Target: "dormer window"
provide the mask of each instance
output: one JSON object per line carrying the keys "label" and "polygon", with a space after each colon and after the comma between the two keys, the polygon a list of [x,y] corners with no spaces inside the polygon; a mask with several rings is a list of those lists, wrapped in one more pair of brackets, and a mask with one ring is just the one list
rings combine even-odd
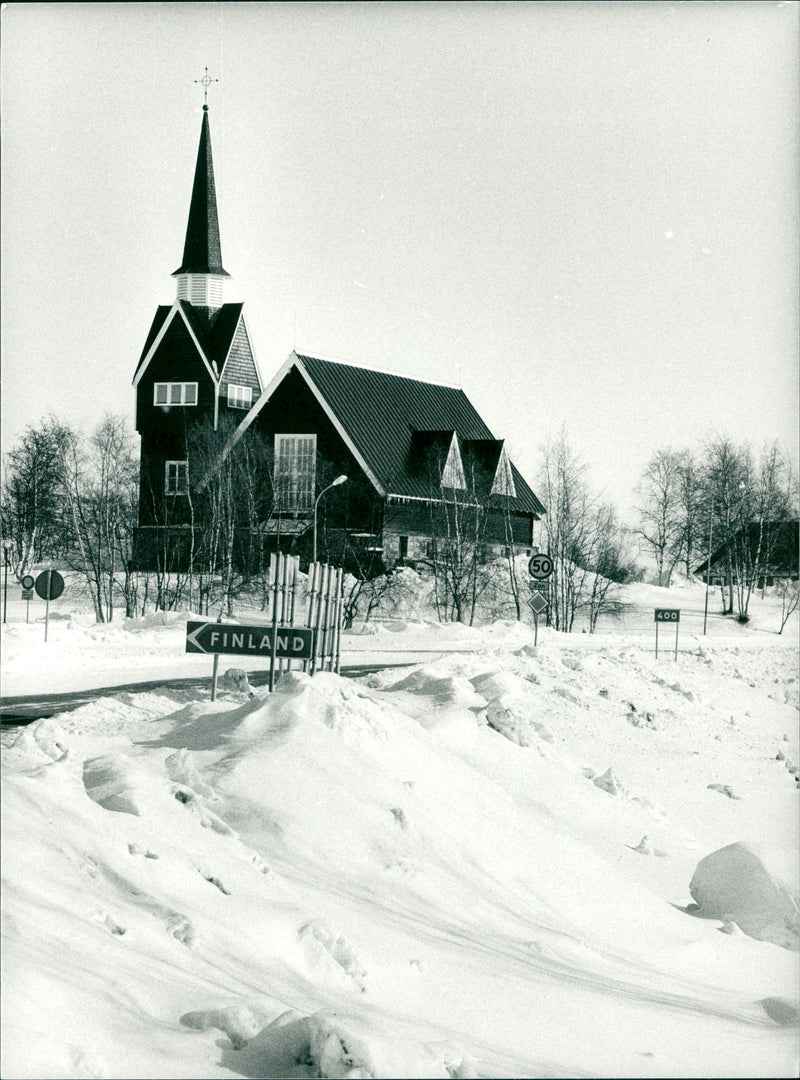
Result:
{"label": "dormer window", "polygon": [[252,387],[233,384],[228,384],[227,395],[227,403],[229,407],[240,409],[249,409],[252,404]]}
{"label": "dormer window", "polygon": [[447,458],[442,472],[441,481],[442,487],[464,490],[466,485],[463,467],[456,433],[454,431]]}
{"label": "dormer window", "polygon": [[161,406],[197,406],[198,382],[156,382],[154,386],[154,404]]}
{"label": "dormer window", "polygon": [[500,454],[497,467],[490,494],[495,495],[501,495],[513,498],[516,498],[516,490],[510,461],[506,452],[505,447],[503,447]]}

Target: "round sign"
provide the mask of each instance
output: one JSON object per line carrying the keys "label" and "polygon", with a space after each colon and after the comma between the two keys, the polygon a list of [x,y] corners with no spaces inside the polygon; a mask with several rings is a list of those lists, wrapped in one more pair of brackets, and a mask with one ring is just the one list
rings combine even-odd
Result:
{"label": "round sign", "polygon": [[553,561],[548,555],[540,553],[531,557],[528,566],[530,576],[536,579],[543,579],[547,578],[552,574],[553,568]]}
{"label": "round sign", "polygon": [[32,575],[27,574],[22,577],[21,582],[22,588],[28,590],[33,589],[34,585],[34,579]]}
{"label": "round sign", "polygon": [[35,583],[35,592],[43,599],[48,599],[52,600],[57,598],[64,592],[64,578],[56,571],[44,571],[37,576]]}

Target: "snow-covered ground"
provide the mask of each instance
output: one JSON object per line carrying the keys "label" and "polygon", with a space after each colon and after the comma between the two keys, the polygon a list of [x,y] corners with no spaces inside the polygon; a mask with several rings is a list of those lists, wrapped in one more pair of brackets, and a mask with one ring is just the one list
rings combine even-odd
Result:
{"label": "snow-covered ground", "polygon": [[[474,629],[421,622],[419,611],[343,640],[343,662],[405,663],[360,679],[286,673],[273,695],[183,690],[114,693],[3,737],[3,1077],[786,1077],[798,1071],[798,636],[796,616],[779,637],[774,602],[757,599],[747,628],[713,614],[702,636],[703,589],[695,585],[667,591],[639,584],[628,589],[629,613],[597,635],[561,635],[507,621]],[[67,597],[52,605],[47,644],[43,640],[43,610],[11,600],[3,638],[3,690],[8,697],[210,673],[210,658],[184,654],[186,613],[98,626]],[[659,658],[654,657],[653,606],[682,608],[678,657],[673,659],[674,629],[661,628]],[[221,668],[250,665],[222,656]]]}

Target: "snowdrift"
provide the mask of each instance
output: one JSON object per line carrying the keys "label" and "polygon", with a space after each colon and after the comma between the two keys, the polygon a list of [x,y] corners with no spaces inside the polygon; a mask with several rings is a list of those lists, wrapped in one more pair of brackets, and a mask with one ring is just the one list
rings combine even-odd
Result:
{"label": "snowdrift", "polygon": [[220,701],[157,692],[111,696],[28,727],[3,754],[3,1077],[278,1077],[791,1076],[796,1070],[798,957],[791,940],[760,932],[786,917],[788,907],[763,899],[776,880],[746,861],[767,842],[797,848],[797,783],[786,762],[797,761],[794,651],[709,648],[663,663],[631,642],[537,647],[526,629],[505,624],[466,634],[470,651],[434,652],[423,663],[350,681],[331,674],[284,674],[274,694],[226,692]]}

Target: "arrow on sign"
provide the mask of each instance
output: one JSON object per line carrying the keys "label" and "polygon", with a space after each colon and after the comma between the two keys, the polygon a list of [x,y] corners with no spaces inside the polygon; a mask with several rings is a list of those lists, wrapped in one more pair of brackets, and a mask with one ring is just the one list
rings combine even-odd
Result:
{"label": "arrow on sign", "polygon": [[[190,652],[272,656],[273,628],[260,625],[234,625],[215,622],[209,623],[191,621],[186,623],[187,633],[185,651]],[[275,656],[280,658],[297,659],[309,659],[313,650],[313,630],[303,627],[278,627],[275,632],[276,644]]]}

